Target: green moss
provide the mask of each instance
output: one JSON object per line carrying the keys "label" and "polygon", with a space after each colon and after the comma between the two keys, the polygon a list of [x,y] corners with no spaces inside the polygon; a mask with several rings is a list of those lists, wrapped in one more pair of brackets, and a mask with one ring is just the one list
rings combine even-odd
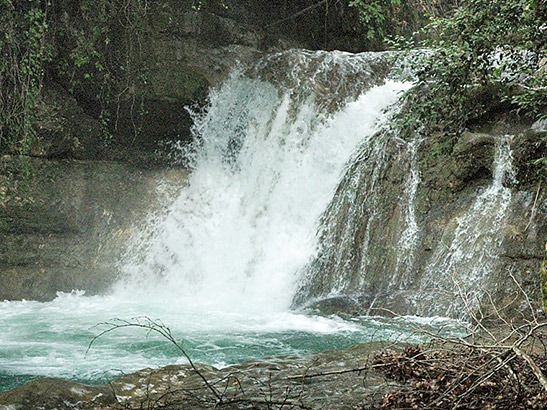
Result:
{"label": "green moss", "polygon": [[165,61],[159,64],[159,69],[151,75],[151,79],[144,90],[145,96],[153,98],[172,98],[186,100],[202,100],[206,94],[209,84],[206,78],[196,70],[187,66],[183,62],[171,61]]}

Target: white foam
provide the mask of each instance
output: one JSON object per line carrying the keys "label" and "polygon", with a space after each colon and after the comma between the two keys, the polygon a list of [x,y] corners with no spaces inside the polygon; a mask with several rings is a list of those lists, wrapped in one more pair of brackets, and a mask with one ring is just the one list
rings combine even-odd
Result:
{"label": "white foam", "polygon": [[272,354],[305,353],[319,345],[301,346],[306,339],[293,339],[295,333],[321,337],[356,334],[364,331],[360,325],[336,318],[314,317],[288,312],[300,270],[315,252],[315,233],[318,220],[331,198],[346,164],[356,146],[365,138],[371,138],[384,120],[384,109],[397,100],[398,94],[409,86],[393,82],[374,88],[333,115],[317,108],[313,94],[301,99],[289,90],[279,90],[262,81],[235,76],[214,94],[207,114],[197,119],[196,127],[200,144],[193,156],[193,171],[186,186],[165,215],[153,221],[143,237],[138,239],[134,249],[147,251],[125,261],[126,276],[112,295],[88,297],[78,291],[68,294],[60,293],[54,301],[47,303],[25,301],[0,303],[0,372],[94,379],[139,369],[185,361],[178,351],[158,335],[133,328],[125,328],[102,335],[86,355],[86,348],[94,336],[107,329],[109,325],[95,326],[115,317],[131,321],[143,316],[160,320],[171,328],[173,335],[201,355],[198,359],[212,363],[228,363]]}

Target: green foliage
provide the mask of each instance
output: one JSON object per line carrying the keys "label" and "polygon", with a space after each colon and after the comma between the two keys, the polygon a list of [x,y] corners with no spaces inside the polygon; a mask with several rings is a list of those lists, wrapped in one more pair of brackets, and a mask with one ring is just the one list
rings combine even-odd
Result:
{"label": "green foliage", "polygon": [[438,130],[450,135],[456,135],[468,126],[470,122],[483,116],[488,112],[498,109],[512,108],[520,115],[535,119],[545,115],[547,107],[547,76],[545,62],[547,35],[547,3],[530,0],[469,0],[450,17],[435,19],[424,31],[429,39],[418,44],[429,49],[427,57],[415,64],[416,76],[416,86],[406,96],[408,108],[399,120],[401,126],[416,129]]}
{"label": "green foliage", "polygon": [[[137,98],[132,94],[136,82],[145,81],[146,75],[141,67],[140,62],[142,49],[140,41],[144,33],[148,6],[148,0],[77,0],[70,8],[66,5],[59,5],[55,8],[56,38],[59,52],[58,69],[58,77],[77,98],[90,102],[95,108],[94,116],[103,124],[103,131],[100,137],[103,145],[107,147],[113,139],[112,134],[116,127],[120,101],[129,98]],[[138,119],[142,113],[136,108],[132,108],[131,117]],[[140,124],[134,120],[134,133],[140,132]],[[131,107],[139,107],[141,102],[133,101]]]}
{"label": "green foliage", "polygon": [[[0,48],[2,55],[0,61],[0,152],[28,155],[36,135],[35,125],[38,99],[46,77],[55,79],[92,109],[89,113],[103,124],[103,132],[99,137],[105,146],[110,143],[116,124],[113,118],[117,110],[116,106],[124,97],[133,98],[132,106],[137,111],[140,105],[135,96],[125,96],[135,89],[134,83],[145,77],[139,66],[140,39],[144,31],[146,13],[148,6],[147,0],[79,0],[71,2],[52,2],[48,0],[0,0]],[[131,113],[134,120],[135,133],[139,132],[138,115]]]}
{"label": "green foliage", "polygon": [[422,28],[432,17],[446,14],[448,10],[452,9],[456,0],[348,0],[348,6],[355,9],[358,14],[359,20],[366,33],[364,48],[383,50],[390,42],[390,38],[396,38],[405,41],[412,37],[413,33]]}
{"label": "green foliage", "polygon": [[36,134],[34,126],[37,98],[42,86],[44,74],[44,65],[51,57],[51,48],[46,44],[48,3],[40,1],[30,2],[13,2],[6,0],[0,0],[0,24],[3,28],[0,32],[0,48],[1,52],[0,67],[0,152],[7,151],[16,154],[28,154],[33,140]]}
{"label": "green foliage", "polygon": [[394,21],[394,16],[400,12],[401,0],[351,0],[348,5],[357,9],[358,11],[361,24],[365,27],[367,38],[370,42],[377,43],[381,43],[387,35],[387,21]]}

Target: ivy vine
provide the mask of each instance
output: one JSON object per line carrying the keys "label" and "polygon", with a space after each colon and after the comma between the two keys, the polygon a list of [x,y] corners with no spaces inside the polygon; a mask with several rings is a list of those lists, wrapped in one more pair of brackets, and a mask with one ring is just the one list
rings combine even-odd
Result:
{"label": "ivy vine", "polygon": [[139,61],[141,53],[140,40],[143,36],[148,5],[148,0],[79,0],[72,2],[64,2],[49,0],[0,0],[0,128],[0,153],[19,155],[28,155],[37,133],[35,127],[37,101],[45,81],[50,78],[60,82],[78,99],[90,99],[97,111],[89,113],[102,123],[103,133],[101,142],[107,147],[111,140],[111,133],[117,126],[116,115],[121,100],[130,98],[134,133],[140,132],[139,116],[142,116],[143,107],[133,91],[135,82],[144,80],[145,74]]}
{"label": "ivy vine", "polygon": [[25,155],[29,153],[31,144],[37,134],[34,127],[36,102],[43,83],[45,63],[51,59],[51,49],[46,41],[48,22],[49,3],[45,1],[37,1],[32,4],[13,3],[9,0],[0,0],[0,26],[5,27],[0,32],[0,48],[1,52],[0,65],[0,152],[11,152],[18,155]]}

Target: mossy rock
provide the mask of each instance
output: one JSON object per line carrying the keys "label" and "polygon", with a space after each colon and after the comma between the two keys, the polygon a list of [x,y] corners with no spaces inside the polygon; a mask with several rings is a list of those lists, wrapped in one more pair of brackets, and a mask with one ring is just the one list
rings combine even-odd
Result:
{"label": "mossy rock", "polygon": [[37,106],[37,120],[35,126],[38,134],[31,147],[31,154],[35,156],[51,158],[97,159],[101,156],[107,144],[106,138],[107,132],[99,121],[85,113],[74,97],[70,96],[61,86],[55,83],[47,83],[44,87]]}
{"label": "mossy rock", "polygon": [[542,307],[543,311],[547,313],[547,258],[546,258],[541,265],[540,272],[540,277],[541,295],[542,301],[541,299]]}
{"label": "mossy rock", "polygon": [[182,61],[164,61],[157,64],[157,68],[147,85],[143,87],[142,94],[145,98],[170,100],[179,99],[189,101],[203,101],[207,95],[210,84],[205,75],[197,69],[192,67],[188,67],[186,63]]}

